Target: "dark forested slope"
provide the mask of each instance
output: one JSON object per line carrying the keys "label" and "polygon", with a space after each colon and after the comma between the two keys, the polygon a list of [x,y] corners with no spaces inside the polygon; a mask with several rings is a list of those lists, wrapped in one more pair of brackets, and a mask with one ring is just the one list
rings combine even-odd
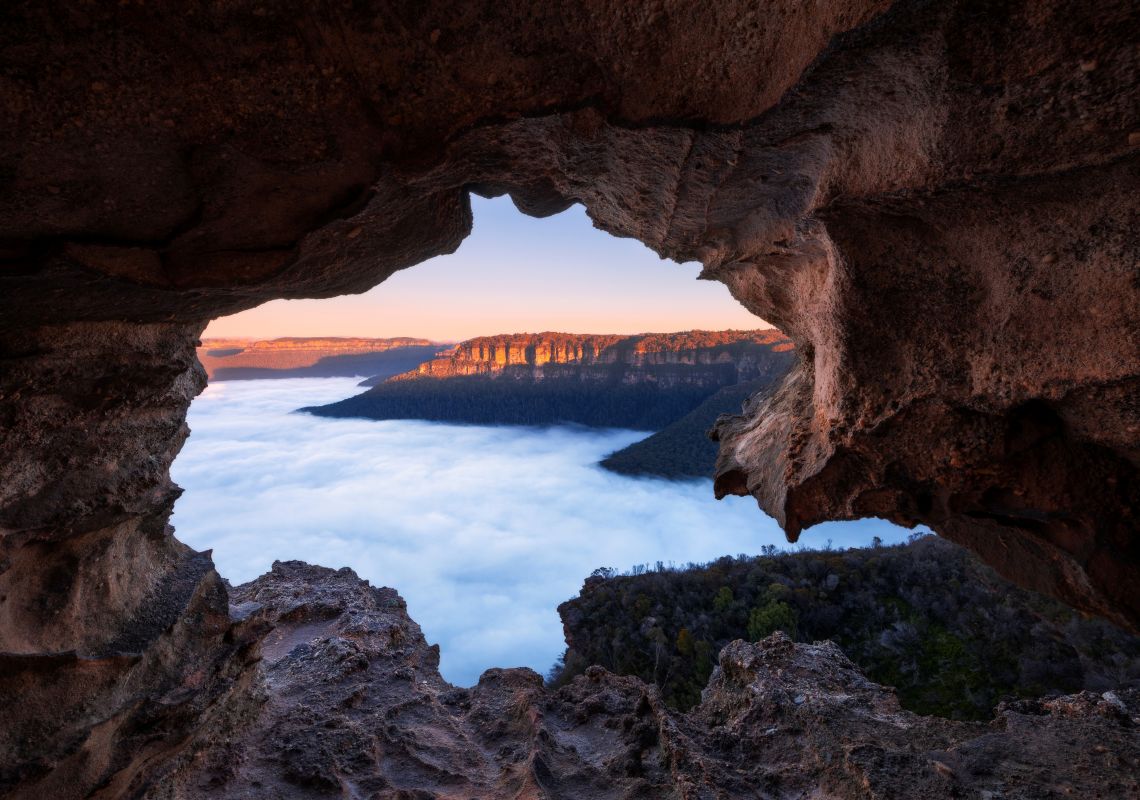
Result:
{"label": "dark forested slope", "polygon": [[707,435],[719,415],[727,413],[740,413],[742,405],[749,396],[770,386],[771,380],[763,379],[724,387],[703,401],[691,411],[650,436],[613,453],[601,461],[603,468],[622,474],[633,475],[648,475],[673,479],[690,478],[712,478],[718,447]]}
{"label": "dark forested slope", "polygon": [[616,577],[603,569],[587,580],[580,596],[559,606],[569,650],[550,678],[560,685],[593,664],[659,684],[668,703],[684,709],[698,702],[721,648],[734,639],[758,640],[779,629],[800,641],[833,640],[874,681],[895,686],[903,706],[915,712],[961,718],[987,719],[1001,698],[1140,685],[1140,641],[1099,619],[1085,617],[1058,602],[1012,586],[962,548],[929,535],[907,545],[838,551],[809,551],[752,558],[724,558],[703,567]]}
{"label": "dark forested slope", "polygon": [[300,409],[320,416],[380,419],[413,419],[481,424],[541,425],[570,423],[588,426],[657,430],[690,411],[706,397],[708,390],[700,386],[686,385],[666,387],[645,383],[632,385],[584,383],[574,379],[546,379],[540,382],[488,379],[481,376],[463,376],[441,380],[426,378],[385,382],[369,392],[328,405]]}

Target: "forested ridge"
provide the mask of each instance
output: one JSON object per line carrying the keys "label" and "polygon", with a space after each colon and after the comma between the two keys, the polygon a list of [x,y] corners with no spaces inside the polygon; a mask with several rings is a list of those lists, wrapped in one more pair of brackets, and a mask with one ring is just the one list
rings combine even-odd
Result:
{"label": "forested ridge", "polygon": [[539,425],[569,423],[589,426],[657,430],[691,411],[711,392],[707,386],[686,384],[660,387],[652,383],[623,384],[614,382],[596,383],[570,379],[549,379],[530,381],[472,376],[441,379],[423,378],[385,382],[365,393],[329,405],[300,409],[320,416],[383,419],[414,419],[482,424]]}
{"label": "forested ridge", "polygon": [[682,569],[638,567],[625,576],[600,568],[586,582],[580,595],[559,607],[569,648],[549,676],[559,686],[594,664],[658,684],[668,704],[684,710],[698,703],[721,648],[734,639],[758,640],[779,629],[800,641],[833,640],[875,682],[894,686],[905,709],[960,719],[988,719],[999,700],[1010,697],[1140,686],[1140,638],[1129,635],[1099,619],[1085,617],[1056,601],[1012,586],[962,548],[930,535],[905,545],[776,554],[770,546],[762,557],[725,557],[709,564]]}
{"label": "forested ridge", "polygon": [[650,475],[673,479],[696,478],[712,478],[719,447],[707,436],[718,416],[727,413],[738,413],[749,396],[770,386],[772,381],[766,378],[723,387],[686,414],[650,436],[612,453],[600,462],[603,467],[617,473],[631,475]]}

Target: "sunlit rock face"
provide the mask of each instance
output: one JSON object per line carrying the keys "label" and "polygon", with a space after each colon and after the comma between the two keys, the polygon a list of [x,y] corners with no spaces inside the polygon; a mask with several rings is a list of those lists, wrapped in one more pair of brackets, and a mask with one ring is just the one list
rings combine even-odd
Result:
{"label": "sunlit rock face", "polygon": [[787,337],[775,330],[751,331],[693,331],[666,334],[608,335],[551,333],[484,336],[462,342],[441,352],[438,357],[399,377],[409,379],[426,376],[436,378],[480,375],[492,378],[541,379],[545,377],[574,377],[585,381],[618,379],[626,383],[656,381],[663,382],[673,375],[661,375],[658,367],[678,366],[685,371],[684,380],[716,386],[728,382],[743,382],[762,375],[777,374],[793,345]]}
{"label": "sunlit rock face", "polygon": [[[1010,577],[1133,628],[1140,626],[1140,476],[1140,292],[1136,194],[1140,169],[1136,3],[1120,1],[730,3],[519,3],[366,2],[301,10],[270,4],[76,4],[53,2],[11,4],[0,27],[0,413],[0,648],[13,681],[31,664],[63,664],[57,683],[83,714],[29,683],[9,725],[4,751],[3,790],[22,796],[82,796],[99,787],[144,786],[194,718],[245,671],[216,578],[208,568],[187,596],[195,567],[164,525],[175,492],[166,471],[185,435],[185,408],[203,383],[192,349],[207,319],[281,297],[326,297],[365,290],[399,270],[455,248],[471,228],[468,193],[511,194],[524,212],[545,216],[582,201],[600,229],[637,238],[666,257],[700,260],[742,303],[792,338],[799,363],[779,389],[720,426],[719,493],[751,494],[794,535],[817,521],[875,515],[905,523],[922,522],[975,550]],[[133,626],[151,596],[194,612]],[[164,725],[173,685],[193,700],[181,722]],[[154,711],[146,724],[127,724],[142,707]]]}

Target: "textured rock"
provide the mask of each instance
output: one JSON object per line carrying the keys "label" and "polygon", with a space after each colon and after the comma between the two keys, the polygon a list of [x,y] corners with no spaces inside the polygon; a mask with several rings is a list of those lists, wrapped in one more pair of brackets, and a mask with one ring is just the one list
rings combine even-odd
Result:
{"label": "textured rock", "polygon": [[[401,268],[456,247],[471,225],[466,192],[510,193],[527,213],[546,214],[582,201],[600,228],[641,240],[665,256],[698,259],[746,305],[795,340],[802,364],[782,391],[721,431],[720,492],[752,493],[794,536],[813,522],[874,514],[908,524],[921,521],[977,550],[1012,577],[1135,627],[1138,621],[1136,519],[1140,289],[1136,277],[1137,86],[1134,3],[1056,0],[1043,4],[837,2],[822,6],[722,7],[695,15],[687,5],[582,4],[553,13],[499,6],[457,15],[451,5],[364,4],[297,19],[267,7],[106,6],[54,15],[50,5],[19,4],[5,27],[3,167],[4,320],[10,326],[97,319],[194,323],[274,297],[324,296],[366,289]],[[116,41],[129,41],[132,58],[104,59]],[[67,65],[38,68],[61,50]]]}
{"label": "textured rock", "polygon": [[1,337],[4,356],[0,372],[0,520],[0,706],[0,794],[7,798],[79,798],[101,786],[107,797],[126,796],[153,780],[153,768],[178,750],[212,706],[240,705],[249,679],[254,631],[228,618],[225,589],[207,553],[196,553],[175,540],[167,519],[180,490],[169,480],[168,467],[186,437],[185,408],[205,383],[191,345],[198,329],[156,324],[82,323]]}
{"label": "textured rock", "polygon": [[[182,558],[164,523],[175,491],[166,471],[185,434],[185,407],[203,382],[192,348],[207,319],[281,297],[324,297],[365,290],[399,270],[455,248],[471,228],[468,193],[510,194],[525,212],[544,216],[581,201],[600,229],[637,238],[664,256],[703,261],[704,273],[794,340],[799,364],[778,391],[722,425],[718,492],[750,493],[795,536],[816,521],[873,515],[931,527],[975,550],[1010,577],[1136,629],[1139,625],[1140,295],[1136,186],[1140,184],[1137,5],[1126,0],[895,1],[631,3],[596,0],[551,4],[371,0],[328,6],[246,2],[121,4],[18,0],[0,10],[0,575],[0,649],[22,659],[120,650],[118,632]],[[119,756],[80,768],[51,754],[73,746],[47,735],[36,774],[19,771],[36,752],[5,758],[25,793],[64,785],[77,794],[144,777],[157,761],[124,738]],[[162,694],[140,673],[75,684],[74,747],[103,751],[103,726]],[[176,626],[161,632],[204,654],[214,629]],[[179,735],[156,718],[147,730],[172,748]],[[30,718],[49,706],[27,689]],[[171,670],[192,669],[194,658],[170,659]],[[96,595],[99,613],[84,619],[83,604]],[[220,621],[226,611],[217,596],[206,603]]]}
{"label": "textured rock", "polygon": [[697,259],[744,304],[794,339],[801,363],[782,390],[721,430],[720,493],[751,493],[792,535],[820,520],[876,515],[907,524],[922,522],[978,551],[1012,578],[1136,628],[1140,564],[1136,532],[1140,352],[1136,172],[1137,8],[1125,0],[931,4],[921,0],[717,5],[582,3],[558,8],[377,2],[293,14],[271,4],[92,6],[19,3],[5,12],[0,148],[3,325],[19,329],[77,320],[200,323],[273,297],[327,296],[366,289],[399,269],[455,248],[471,226],[467,192],[510,193],[524,211],[542,216],[582,201],[598,226],[678,259]]}
{"label": "textured rock", "polygon": [[958,723],[904,713],[890,690],[869,682],[832,643],[796,644],[780,633],[754,645],[738,641],[725,648],[700,705],[686,716],[666,709],[654,688],[596,667],[557,693],[543,688],[541,677],[527,669],[489,669],[474,688],[460,689],[445,683],[438,674],[438,648],[428,645],[394,590],[372,588],[347,569],[336,571],[295,562],[277,562],[270,573],[231,592],[236,612],[275,625],[263,643],[261,710],[248,725],[207,731],[188,748],[183,763],[149,794],[154,798],[324,797],[594,798],[957,797],[1133,796],[1140,791],[1140,698],[1134,693],[1081,694],[1003,707],[992,724]]}

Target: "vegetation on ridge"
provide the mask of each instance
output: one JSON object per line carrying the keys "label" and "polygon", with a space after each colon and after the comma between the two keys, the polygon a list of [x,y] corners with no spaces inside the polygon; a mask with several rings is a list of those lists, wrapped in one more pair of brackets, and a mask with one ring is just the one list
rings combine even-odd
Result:
{"label": "vegetation on ridge", "polygon": [[[724,387],[765,386],[780,378],[794,359],[792,343],[776,330],[754,331],[689,331],[669,334],[605,335],[553,333],[504,335],[472,339],[457,344],[406,373],[380,381],[369,379],[370,391],[335,403],[301,410],[321,416],[427,420],[481,424],[542,425],[566,423],[657,431],[679,421]],[[667,446],[685,450],[674,471],[678,475],[704,474],[709,454],[704,431],[689,423],[680,426],[685,435],[671,437]],[[628,459],[620,471],[661,473],[656,468],[640,469]]]}
{"label": "vegetation on ridge", "polygon": [[663,388],[651,383],[629,385],[612,383],[601,384],[587,383],[573,379],[545,379],[541,381],[522,381],[463,376],[443,379],[423,378],[384,382],[370,391],[332,404],[300,409],[319,416],[382,419],[413,419],[483,424],[541,425],[568,423],[590,426],[657,430],[689,412],[708,395],[709,389],[699,385],[682,385]]}
{"label": "vegetation on ridge", "polygon": [[593,664],[657,684],[669,705],[686,710],[698,702],[722,647],[736,638],[756,641],[779,629],[802,642],[831,639],[874,681],[896,687],[902,706],[912,711],[960,719],[988,719],[997,703],[1007,696],[1034,696],[1140,685],[1140,640],[1097,618],[1087,618],[1060,603],[1009,584],[965,550],[945,540],[926,535],[906,545],[837,551],[808,551],[776,554],[770,546],[762,557],[725,557],[709,564],[680,570],[636,568],[629,576],[599,569],[586,582],[580,596],[559,606],[569,648],[550,674],[551,683],[561,686]]}
{"label": "vegetation on ridge", "polygon": [[726,413],[740,413],[743,403],[753,394],[771,386],[772,380],[764,379],[726,386],[707,398],[691,411],[650,436],[613,453],[600,462],[603,467],[619,474],[634,475],[648,475],[674,479],[712,477],[718,451],[717,445],[709,438],[708,433],[719,416]]}

